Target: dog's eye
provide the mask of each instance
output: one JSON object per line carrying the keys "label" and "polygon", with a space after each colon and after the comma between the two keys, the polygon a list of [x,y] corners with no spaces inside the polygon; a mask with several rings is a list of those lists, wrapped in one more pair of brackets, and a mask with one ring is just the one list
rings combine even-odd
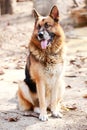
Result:
{"label": "dog's eye", "polygon": [[40,28],[41,30],[41,25],[39,23],[37,27],[39,31]]}
{"label": "dog's eye", "polygon": [[48,28],[49,26],[48,22],[47,24],[46,22],[44,25],[45,28]]}

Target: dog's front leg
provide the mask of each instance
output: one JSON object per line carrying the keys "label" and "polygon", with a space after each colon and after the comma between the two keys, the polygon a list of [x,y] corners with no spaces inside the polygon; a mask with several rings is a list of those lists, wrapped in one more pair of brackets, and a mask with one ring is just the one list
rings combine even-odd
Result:
{"label": "dog's front leg", "polygon": [[45,96],[45,84],[44,86],[43,82],[38,82],[37,85],[37,90],[39,101],[40,112],[39,119],[43,121],[49,120],[48,119],[46,108],[47,110],[47,108]]}
{"label": "dog's front leg", "polygon": [[60,102],[63,96],[64,92],[64,88],[65,88],[63,80],[59,78],[56,83],[52,90],[51,99],[51,108],[52,114],[54,117],[58,117],[61,118],[62,116],[62,114],[60,112]]}

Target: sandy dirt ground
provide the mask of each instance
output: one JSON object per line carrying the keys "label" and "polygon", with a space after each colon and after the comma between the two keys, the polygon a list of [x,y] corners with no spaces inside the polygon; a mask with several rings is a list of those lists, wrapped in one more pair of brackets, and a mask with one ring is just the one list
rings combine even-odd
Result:
{"label": "sandy dirt ground", "polygon": [[16,94],[18,87],[18,82],[19,80],[23,80],[24,76],[24,70],[26,59],[28,52],[27,48],[30,37],[33,29],[33,25],[34,21],[31,15],[32,3],[32,2],[26,4],[25,2],[22,5],[21,3],[17,6],[26,6],[27,10],[29,5],[30,9],[29,7],[29,13],[25,13],[25,9],[23,8],[22,13],[19,13],[19,9],[18,11],[17,9],[15,14],[11,16],[9,15],[3,16],[0,20],[0,130],[53,130],[87,130],[87,27],[80,28],[71,30],[68,32],[69,38],[66,39],[67,52],[66,63],[66,70],[64,80],[65,78],[66,88],[64,98],[61,105],[62,105],[62,111],[63,115],[64,115],[62,119],[56,119],[51,117],[50,116],[48,121],[44,122],[39,121],[37,117],[39,116],[31,112],[27,113],[22,112],[18,110],[17,105],[17,98]]}

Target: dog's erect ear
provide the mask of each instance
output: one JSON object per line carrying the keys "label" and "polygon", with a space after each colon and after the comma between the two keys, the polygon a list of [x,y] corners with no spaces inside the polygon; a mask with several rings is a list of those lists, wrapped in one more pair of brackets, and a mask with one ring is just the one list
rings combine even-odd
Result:
{"label": "dog's erect ear", "polygon": [[57,7],[57,6],[56,7],[55,4],[51,10],[50,15],[54,20],[56,22],[60,21],[59,20],[59,11]]}
{"label": "dog's erect ear", "polygon": [[34,8],[33,10],[33,14],[36,21],[37,21],[40,15]]}

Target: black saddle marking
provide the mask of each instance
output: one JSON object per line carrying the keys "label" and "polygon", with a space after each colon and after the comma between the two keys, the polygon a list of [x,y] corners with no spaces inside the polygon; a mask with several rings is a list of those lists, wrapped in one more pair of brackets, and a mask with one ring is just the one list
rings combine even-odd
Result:
{"label": "black saddle marking", "polygon": [[24,81],[28,86],[31,91],[31,92],[36,93],[37,92],[36,88],[36,84],[31,78],[28,67],[27,66],[26,64],[25,71],[25,77]]}

